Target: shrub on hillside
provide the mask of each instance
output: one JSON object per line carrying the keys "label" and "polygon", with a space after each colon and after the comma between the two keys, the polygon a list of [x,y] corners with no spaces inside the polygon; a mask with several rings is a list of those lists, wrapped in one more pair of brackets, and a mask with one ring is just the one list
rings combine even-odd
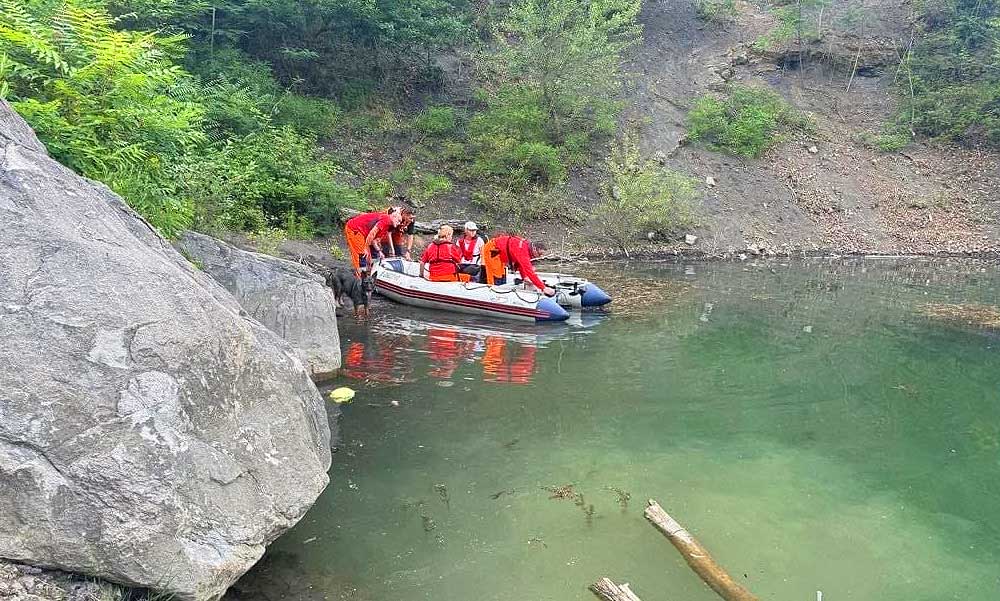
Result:
{"label": "shrub on hillside", "polygon": [[769,90],[754,87],[732,86],[724,97],[708,95],[698,98],[688,115],[688,136],[691,140],[704,142],[711,148],[749,158],[758,157],[776,142],[780,133],[793,127],[806,127],[806,123],[779,95]]}
{"label": "shrub on hillside", "polygon": [[628,243],[649,232],[656,232],[667,236],[679,233],[694,225],[696,207],[694,182],[691,178],[665,168],[658,163],[641,157],[637,141],[637,134],[633,131],[625,135],[623,139],[613,145],[611,154],[606,161],[607,175],[602,191],[603,199],[593,212],[593,216],[601,225],[604,235],[624,249]]}
{"label": "shrub on hillside", "polygon": [[181,37],[115,29],[115,22],[101,6],[82,0],[25,3],[17,0],[1,0],[0,11],[0,91],[35,130],[54,158],[84,175],[107,183],[155,226],[170,236],[188,225],[192,211],[189,203],[175,199],[175,185],[166,168],[206,140],[202,127],[205,110],[190,93],[195,82],[171,60],[182,52]]}
{"label": "shrub on hillside", "polygon": [[186,196],[199,199],[198,225],[204,229],[238,230],[257,231],[269,225],[282,225],[289,214],[308,219],[319,232],[328,233],[340,219],[340,207],[358,205],[358,196],[354,191],[337,181],[340,174],[334,164],[320,156],[312,140],[289,127],[264,130],[213,148],[184,167],[182,180]]}
{"label": "shrub on hillside", "polygon": [[707,22],[715,24],[720,24],[730,20],[736,15],[736,9],[735,0],[697,0],[696,5],[696,10],[699,18]]}
{"label": "shrub on hillside", "polygon": [[438,106],[433,107],[429,107],[420,113],[416,118],[413,124],[415,130],[426,135],[439,137],[448,135],[454,132],[457,126],[457,118],[454,109],[450,107]]}
{"label": "shrub on hillside", "polygon": [[412,198],[418,201],[425,201],[430,200],[451,192],[454,186],[451,180],[445,176],[431,173],[423,175],[417,182],[416,185],[410,188],[409,193]]}
{"label": "shrub on hillside", "polygon": [[548,123],[539,93],[522,86],[516,86],[505,89],[493,99],[493,104],[472,119],[469,126],[469,137],[473,160],[472,170],[474,175],[482,177],[500,177],[510,186],[521,188],[536,184],[551,184],[561,182],[565,176],[566,166],[560,149],[551,142],[546,130]]}
{"label": "shrub on hillside", "polygon": [[288,93],[283,95],[277,103],[275,108],[274,123],[279,126],[286,125],[293,127],[300,133],[321,139],[331,138],[337,128],[340,115],[339,109],[335,103],[327,99],[302,96],[292,93]]}
{"label": "shrub on hillside", "polygon": [[939,0],[934,2],[922,2],[916,6],[918,21],[912,51],[906,54],[901,64],[902,79],[899,89],[904,99],[901,116],[915,132],[954,141],[1000,147],[1000,0],[969,2],[962,0]]}

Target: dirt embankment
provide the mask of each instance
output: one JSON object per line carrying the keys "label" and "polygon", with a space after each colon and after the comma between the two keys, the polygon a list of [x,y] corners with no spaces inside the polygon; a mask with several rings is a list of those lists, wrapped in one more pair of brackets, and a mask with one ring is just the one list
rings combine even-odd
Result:
{"label": "dirt embankment", "polygon": [[[917,142],[897,153],[882,153],[866,145],[864,137],[879,133],[896,114],[898,102],[894,85],[900,57],[908,42],[909,5],[903,0],[866,0],[864,7],[852,0],[839,4],[825,16],[827,27],[818,40],[799,49],[794,40],[775,44],[765,51],[754,49],[754,42],[776,27],[774,16],[749,3],[739,2],[736,18],[722,26],[705,25],[697,17],[693,0],[650,0],[644,8],[645,42],[634,61],[635,83],[627,116],[643,123],[642,142],[648,155],[661,157],[666,166],[717,183],[713,187],[703,184],[703,218],[695,248],[712,255],[751,252],[797,253],[801,252],[915,254],[996,252],[1000,247],[997,219],[1000,212],[1000,158],[994,153]],[[699,95],[724,89],[727,82],[770,86],[816,123],[810,134],[794,134],[759,159],[747,160],[722,155],[685,142],[685,112]],[[862,20],[850,35],[835,32],[845,13],[862,7]]]}

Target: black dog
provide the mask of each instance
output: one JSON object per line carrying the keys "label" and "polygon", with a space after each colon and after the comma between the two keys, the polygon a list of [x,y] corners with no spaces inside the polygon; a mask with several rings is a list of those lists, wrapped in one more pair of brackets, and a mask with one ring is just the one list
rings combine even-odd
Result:
{"label": "black dog", "polygon": [[374,281],[370,274],[364,273],[361,279],[357,278],[352,271],[343,268],[332,270],[326,274],[326,284],[333,289],[337,305],[342,306],[341,301],[342,295],[347,295],[352,302],[355,317],[366,317],[368,313],[368,307],[374,287]]}

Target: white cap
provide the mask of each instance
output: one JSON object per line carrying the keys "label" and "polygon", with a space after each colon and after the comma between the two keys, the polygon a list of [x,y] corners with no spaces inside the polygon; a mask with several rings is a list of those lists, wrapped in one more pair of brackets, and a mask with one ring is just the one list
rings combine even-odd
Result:
{"label": "white cap", "polygon": [[467,221],[464,226],[465,231],[466,230],[477,231],[477,226],[475,222],[471,221]]}

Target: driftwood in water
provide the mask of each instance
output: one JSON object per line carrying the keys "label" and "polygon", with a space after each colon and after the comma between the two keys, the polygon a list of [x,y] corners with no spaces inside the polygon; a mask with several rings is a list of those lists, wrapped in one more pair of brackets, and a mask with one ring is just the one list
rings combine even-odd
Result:
{"label": "driftwood in water", "polygon": [[733,579],[712,557],[708,552],[692,535],[670,516],[663,509],[655,500],[649,500],[644,515],[660,532],[664,534],[681,554],[690,567],[721,597],[727,601],[759,601],[758,597],[749,592]]}
{"label": "driftwood in water", "polygon": [[[456,232],[460,232],[464,227],[466,219],[441,219],[429,221],[414,221],[415,232],[423,234],[436,234],[439,228],[443,225],[450,225]],[[343,207],[341,210],[342,217],[346,220],[360,214],[360,211]],[[483,229],[488,229],[485,225],[480,222],[479,227]]]}
{"label": "driftwood in water", "polygon": [[641,601],[637,595],[631,590],[628,583],[618,585],[608,578],[605,577],[588,587],[596,596],[606,601]]}

